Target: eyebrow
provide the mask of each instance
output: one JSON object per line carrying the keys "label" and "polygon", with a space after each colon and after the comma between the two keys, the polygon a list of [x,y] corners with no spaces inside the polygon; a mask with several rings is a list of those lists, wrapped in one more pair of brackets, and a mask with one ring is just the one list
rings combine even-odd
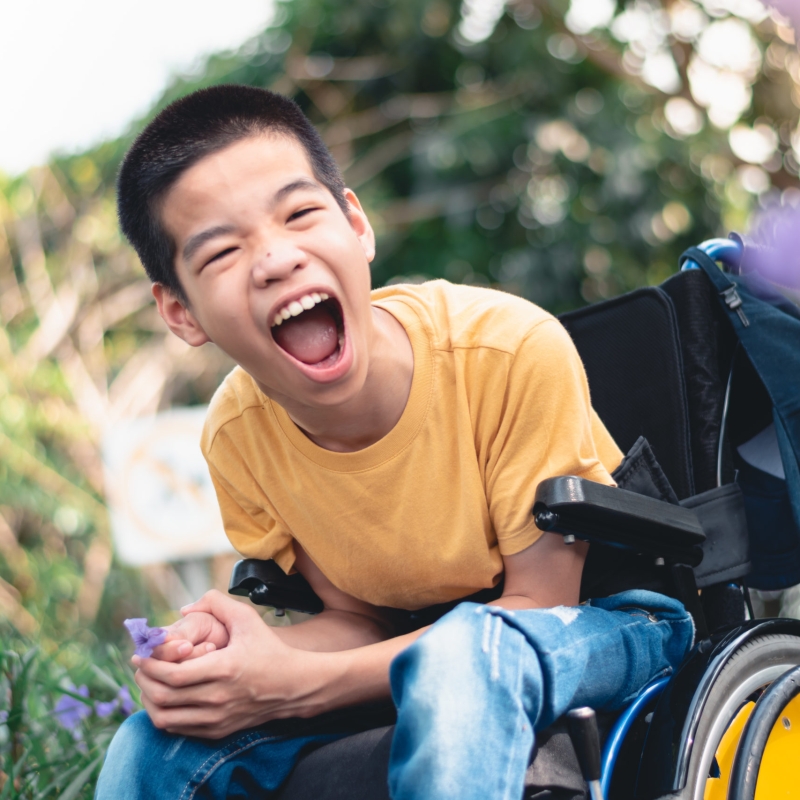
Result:
{"label": "eyebrow", "polygon": [[203,245],[208,241],[219,236],[225,235],[234,231],[236,229],[231,225],[221,225],[212,227],[190,237],[185,244],[182,253],[183,261],[188,262]]}
{"label": "eyebrow", "polygon": [[310,190],[318,192],[323,192],[322,187],[316,182],[308,178],[300,178],[285,185],[276,192],[271,203],[273,207],[277,205],[293,192],[301,190]]}
{"label": "eyebrow", "polygon": [[[203,245],[213,238],[231,233],[236,229],[231,225],[220,225],[202,231],[190,237],[185,244],[182,251],[182,257],[185,262],[189,261]],[[300,178],[285,185],[278,190],[273,197],[270,206],[275,207],[293,192],[301,190],[323,191],[322,187],[314,181],[307,178]]]}

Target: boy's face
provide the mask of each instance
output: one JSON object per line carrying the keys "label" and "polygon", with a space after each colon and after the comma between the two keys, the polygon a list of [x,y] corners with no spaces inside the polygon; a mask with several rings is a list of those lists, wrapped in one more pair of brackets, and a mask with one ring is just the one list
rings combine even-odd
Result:
{"label": "boy's face", "polygon": [[161,207],[162,221],[175,246],[175,270],[188,298],[188,308],[161,286],[153,287],[160,313],[174,333],[195,346],[211,340],[255,378],[265,392],[283,405],[331,406],[347,401],[362,388],[367,374],[372,336],[369,263],[374,255],[374,234],[354,194],[348,190],[349,220],[327,189],[316,180],[303,147],[290,137],[264,135],[245,139],[206,157],[184,173],[167,194]]}

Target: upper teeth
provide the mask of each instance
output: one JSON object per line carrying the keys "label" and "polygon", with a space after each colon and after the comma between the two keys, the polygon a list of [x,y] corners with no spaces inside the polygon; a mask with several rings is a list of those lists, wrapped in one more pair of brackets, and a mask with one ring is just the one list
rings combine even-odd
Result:
{"label": "upper teeth", "polygon": [[306,310],[309,310],[322,301],[329,299],[329,295],[325,293],[321,293],[313,292],[289,303],[278,311],[275,316],[272,325],[277,326],[281,325],[283,321],[292,317],[297,316]]}

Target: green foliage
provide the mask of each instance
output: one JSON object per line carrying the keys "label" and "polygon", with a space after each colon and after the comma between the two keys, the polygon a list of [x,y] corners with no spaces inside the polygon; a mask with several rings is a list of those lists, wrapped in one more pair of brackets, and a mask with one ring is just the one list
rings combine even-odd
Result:
{"label": "green foliage", "polygon": [[[99,771],[106,748],[123,717],[123,712],[117,708],[104,718],[98,715],[95,703],[112,701],[123,686],[131,688],[130,671],[123,665],[118,651],[111,647],[106,648],[101,665],[90,660],[82,648],[65,645],[49,655],[36,648],[26,649],[22,640],[6,630],[1,638],[0,669],[0,794],[2,800],[45,798],[56,800],[73,800],[92,797],[95,777]],[[74,719],[58,713],[65,698],[72,698],[79,709],[86,709]],[[76,684],[89,687],[88,697],[84,697],[75,688]]]}
{"label": "green foliage", "polygon": [[[214,57],[200,76],[176,80],[158,107],[193,89],[224,81],[271,87],[293,96],[322,131],[380,234],[373,283],[439,277],[494,286],[525,295],[555,312],[663,279],[674,271],[680,251],[697,241],[744,227],[756,200],[775,202],[780,191],[796,184],[797,162],[789,143],[798,112],[791,99],[794,84],[785,69],[764,69],[754,81],[755,101],[744,119],[781,132],[781,143],[766,170],[749,168],[732,153],[726,129],[709,124],[701,107],[685,101],[698,118],[697,129],[676,131],[665,112],[672,94],[654,89],[635,74],[643,62],[641,50],[601,28],[579,35],[565,28],[563,4],[512,2],[486,41],[470,45],[456,30],[465,6],[454,0],[335,4],[325,0],[298,0],[280,5],[275,27],[236,52]],[[696,11],[703,22],[693,38],[678,33],[667,36],[682,81],[676,97],[686,100],[693,48],[709,25],[728,18],[751,28],[758,54],[766,50],[768,64],[790,63],[786,29],[763,13],[761,22],[745,22],[727,12],[725,2],[686,3],[669,9]],[[616,13],[662,14],[656,4],[626,3]]]}

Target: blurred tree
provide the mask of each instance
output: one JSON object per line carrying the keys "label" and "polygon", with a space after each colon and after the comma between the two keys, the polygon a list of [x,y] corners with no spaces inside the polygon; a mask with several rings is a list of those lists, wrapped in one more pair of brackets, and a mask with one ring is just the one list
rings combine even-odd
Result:
{"label": "blurred tree", "polygon": [[796,132],[800,63],[789,22],[755,0],[650,1],[574,0],[570,3],[490,0],[359,0],[344,7],[329,0],[296,0],[280,5],[274,27],[236,53],[213,57],[200,77],[175,81],[158,107],[198,86],[227,81],[269,86],[294,97],[318,125],[375,222],[380,237],[374,283],[432,277],[494,285],[524,295],[556,311],[665,278],[674,269],[679,251],[698,240],[745,226],[752,207],[799,197],[796,190],[799,142]]}
{"label": "blurred tree", "polygon": [[[295,97],[320,129],[372,219],[379,238],[373,283],[440,277],[506,289],[559,311],[666,278],[685,245],[744,226],[753,208],[798,200],[800,59],[789,22],[755,0],[509,0],[349,0],[295,0],[278,4],[273,26],[234,52],[214,55],[194,74],[176,78],[151,113],[194,88],[227,81],[267,86]],[[33,633],[41,626],[56,639],[92,644],[91,621],[102,639],[113,636],[122,618],[152,612],[136,573],[113,566],[102,502],[101,434],[124,417],[207,400],[230,363],[210,346],[195,351],[167,335],[150,302],[149,287],[131,249],[120,239],[114,215],[114,178],[120,158],[143,119],[124,137],[14,178],[0,178],[0,599],[0,611],[20,629]],[[152,590],[163,588],[165,575],[153,569],[146,576]]]}

